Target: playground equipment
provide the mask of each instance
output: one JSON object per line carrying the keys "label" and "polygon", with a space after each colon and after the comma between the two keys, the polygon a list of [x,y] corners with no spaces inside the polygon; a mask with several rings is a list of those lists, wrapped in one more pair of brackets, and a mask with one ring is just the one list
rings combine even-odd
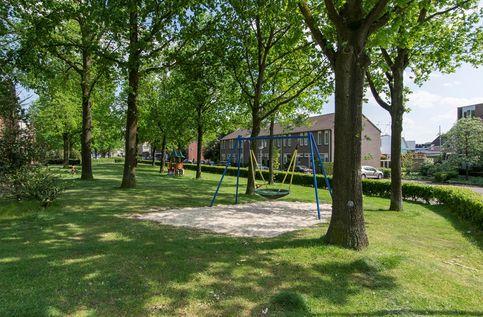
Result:
{"label": "playground equipment", "polygon": [[[292,154],[290,162],[288,165],[285,175],[281,184],[283,186],[288,175],[291,171],[290,183],[288,189],[276,188],[260,188],[265,185],[258,185],[256,182],[256,170],[259,165],[258,164],[255,153],[250,149],[250,164],[252,168],[252,174],[251,176],[256,188],[255,193],[267,199],[275,200],[286,196],[290,193],[290,189],[292,184],[293,177],[293,173],[295,168],[296,163],[296,159],[298,151],[298,147],[296,147]],[[262,171],[259,168],[260,177],[264,183],[268,185],[271,183],[265,181]]]}
{"label": "playground equipment", "polygon": [[[231,164],[234,153],[236,153],[237,173],[235,197],[235,204],[238,204],[239,190],[239,183],[241,163],[241,153],[243,142],[253,142],[259,140],[275,140],[294,139],[298,140],[303,139],[307,139],[310,152],[309,161],[311,165],[312,171],[315,197],[317,209],[317,215],[318,219],[321,219],[318,193],[318,188],[316,172],[315,154],[318,161],[325,179],[326,185],[332,197],[332,190],[319,152],[313,134],[310,132],[305,135],[273,136],[246,137],[238,136],[228,156],[226,164],[214,194],[212,198],[210,206],[213,206],[224,178]],[[259,195],[267,199],[278,199],[290,194],[290,187],[292,183],[294,169],[296,164],[297,148],[296,148],[290,162],[282,182],[282,186],[285,182],[290,172],[290,184],[288,189],[276,188],[268,189],[264,189],[260,187],[256,188],[255,192]],[[255,170],[258,166],[255,154],[250,150],[250,163],[252,166],[252,175],[248,175],[253,178],[255,185],[256,172]],[[263,174],[260,170],[261,179],[264,181]]]}
{"label": "playground equipment", "polygon": [[173,150],[169,157],[168,174],[168,175],[173,176],[183,176],[184,174],[184,169],[183,162],[184,156],[181,151],[179,151]]}

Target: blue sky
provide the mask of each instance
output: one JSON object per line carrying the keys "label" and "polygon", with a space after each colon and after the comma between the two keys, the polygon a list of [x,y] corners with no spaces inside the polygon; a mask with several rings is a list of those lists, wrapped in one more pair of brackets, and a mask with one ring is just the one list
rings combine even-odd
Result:
{"label": "blue sky", "polygon": [[[417,143],[422,143],[433,140],[438,134],[439,125],[443,133],[449,130],[456,120],[457,116],[457,107],[462,106],[479,103],[483,103],[483,67],[475,68],[470,65],[464,65],[453,74],[442,74],[438,72],[432,74],[429,80],[420,87],[415,85],[411,85],[409,80],[406,80],[406,84],[410,87],[413,92],[409,97],[409,101],[407,105],[411,112],[404,114],[403,135],[407,140],[416,140]],[[369,92],[367,95],[369,102],[363,106],[363,113],[374,123],[380,128],[383,134],[390,134],[390,115],[377,104]],[[334,111],[333,97],[329,102],[324,106],[323,113],[330,113]]]}

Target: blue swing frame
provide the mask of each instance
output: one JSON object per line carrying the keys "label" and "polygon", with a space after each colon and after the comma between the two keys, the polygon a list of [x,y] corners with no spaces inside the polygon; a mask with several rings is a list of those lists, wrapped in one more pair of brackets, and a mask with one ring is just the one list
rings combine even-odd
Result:
{"label": "blue swing frame", "polygon": [[234,153],[237,152],[237,173],[235,197],[235,204],[238,204],[239,190],[240,167],[242,143],[245,141],[266,140],[303,139],[307,139],[310,150],[310,161],[312,170],[314,190],[317,209],[317,216],[319,220],[321,220],[318,191],[318,184],[316,174],[316,166],[314,153],[316,155],[318,160],[328,189],[332,198],[333,191],[327,176],[325,168],[312,132],[308,132],[307,135],[287,136],[269,136],[247,137],[238,136],[234,145],[231,149],[227,159],[226,165],[211,201],[210,207],[214,206],[215,201],[224,178],[228,169],[231,165],[231,161]]}

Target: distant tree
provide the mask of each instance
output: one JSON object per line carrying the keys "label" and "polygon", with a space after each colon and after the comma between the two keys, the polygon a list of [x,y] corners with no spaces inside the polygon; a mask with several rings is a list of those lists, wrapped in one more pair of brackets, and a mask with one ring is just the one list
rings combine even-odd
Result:
{"label": "distant tree", "polygon": [[116,0],[108,3],[108,10],[110,17],[112,39],[115,43],[116,51],[109,57],[127,72],[127,102],[125,136],[125,160],[121,188],[133,188],[136,184],[136,175],[139,115],[138,98],[140,91],[140,85],[144,77],[151,73],[157,73],[163,76],[176,62],[176,54],[186,45],[186,40],[181,36],[181,32],[195,16],[193,13],[198,11],[202,4],[191,1],[180,0],[174,1],[163,1],[145,0],[141,1],[129,0]]}
{"label": "distant tree", "polygon": [[63,162],[64,166],[68,166],[74,137],[80,133],[81,129],[82,116],[81,111],[81,95],[78,88],[78,80],[73,73],[68,73],[48,82],[43,90],[38,91],[39,97],[32,105],[29,110],[29,114],[35,133],[37,141],[47,146],[43,150],[63,148]]}
{"label": "distant tree", "polygon": [[[82,109],[81,155],[82,159],[82,180],[93,180],[91,157],[92,153],[92,112],[91,97],[96,85],[101,77],[106,74],[109,64],[99,53],[108,42],[103,40],[106,30],[105,2],[88,0],[82,1],[69,0],[65,1],[40,1],[29,0],[25,1],[13,0],[7,0],[11,8],[9,15],[11,24],[16,24],[15,30],[20,38],[20,47],[18,51],[18,58],[21,62],[22,67],[26,72],[43,73],[54,77],[56,72],[71,70],[78,74]],[[58,63],[63,65],[63,71],[57,68]]]}
{"label": "distant tree", "polygon": [[93,147],[97,153],[104,157],[109,153],[116,149],[122,148],[123,144],[125,113],[125,109],[123,105],[124,100],[120,100],[121,96],[116,96],[117,83],[107,80],[102,80],[98,85],[97,89],[93,95],[92,99],[92,103],[95,108],[93,115]]}
{"label": "distant tree", "polygon": [[178,86],[179,80],[169,73],[163,76],[157,75],[146,76],[141,84],[139,102],[142,106],[140,109],[140,135],[141,139],[152,143],[160,142],[162,155],[161,157],[160,172],[164,172],[166,154],[169,148],[174,149],[184,148],[192,138],[193,133],[192,124],[192,110],[184,102]]}
{"label": "distant tree", "polygon": [[483,153],[483,120],[479,118],[462,118],[445,134],[446,140],[443,145],[443,150],[448,154],[448,160],[458,167],[463,167],[465,170],[466,179],[468,179],[469,171],[471,167],[482,163]]}
{"label": "distant tree", "polygon": [[406,110],[405,103],[408,90],[404,83],[404,73],[407,68],[411,68],[416,83],[421,84],[434,69],[446,72],[453,72],[464,60],[479,64],[483,59],[483,47],[482,28],[477,26],[483,13],[483,9],[478,10],[478,0],[467,1],[455,0],[425,1],[427,0],[409,2],[400,4],[400,11],[405,13],[393,16],[388,26],[376,34],[375,41],[378,46],[374,47],[371,54],[372,64],[367,73],[368,84],[377,103],[384,109],[388,111],[391,117],[391,197],[390,210],[403,211],[401,169],[402,162],[401,151],[401,136],[403,125],[403,116]]}
{"label": "distant tree", "polygon": [[[328,65],[324,63],[318,63],[317,52],[304,34],[304,27],[296,13],[296,8],[292,1],[282,1],[232,0],[220,4],[222,15],[219,32],[226,49],[224,61],[239,85],[247,111],[251,116],[251,137],[258,137],[263,123],[286,106],[294,111],[298,108],[316,106],[317,102],[313,103],[315,97],[323,98],[327,95],[330,85],[328,79]],[[255,190],[254,179],[248,178],[246,193],[253,194]],[[251,145],[251,150],[256,151],[258,142],[253,141]]]}

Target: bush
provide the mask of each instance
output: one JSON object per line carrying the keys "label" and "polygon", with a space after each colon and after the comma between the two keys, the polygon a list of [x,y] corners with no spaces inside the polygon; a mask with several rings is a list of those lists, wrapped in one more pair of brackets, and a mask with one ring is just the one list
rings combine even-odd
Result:
{"label": "bush", "polygon": [[9,174],[5,175],[1,181],[2,191],[8,195],[18,200],[37,200],[43,208],[47,208],[58,196],[63,190],[63,186],[59,185],[59,180],[49,171],[43,168],[36,167],[34,168],[25,167],[16,170]]}
{"label": "bush", "polygon": [[[49,159],[51,160],[47,160],[46,164],[49,165],[63,165],[63,159]],[[69,159],[69,165],[79,165],[81,164],[81,160]]]}
{"label": "bush", "polygon": [[458,177],[458,172],[454,171],[450,171],[446,172],[438,172],[434,173],[434,181],[437,182],[445,182],[451,179]]}
{"label": "bush", "polygon": [[384,178],[390,178],[391,176],[391,169],[389,168],[383,168],[381,169],[384,175]]}

